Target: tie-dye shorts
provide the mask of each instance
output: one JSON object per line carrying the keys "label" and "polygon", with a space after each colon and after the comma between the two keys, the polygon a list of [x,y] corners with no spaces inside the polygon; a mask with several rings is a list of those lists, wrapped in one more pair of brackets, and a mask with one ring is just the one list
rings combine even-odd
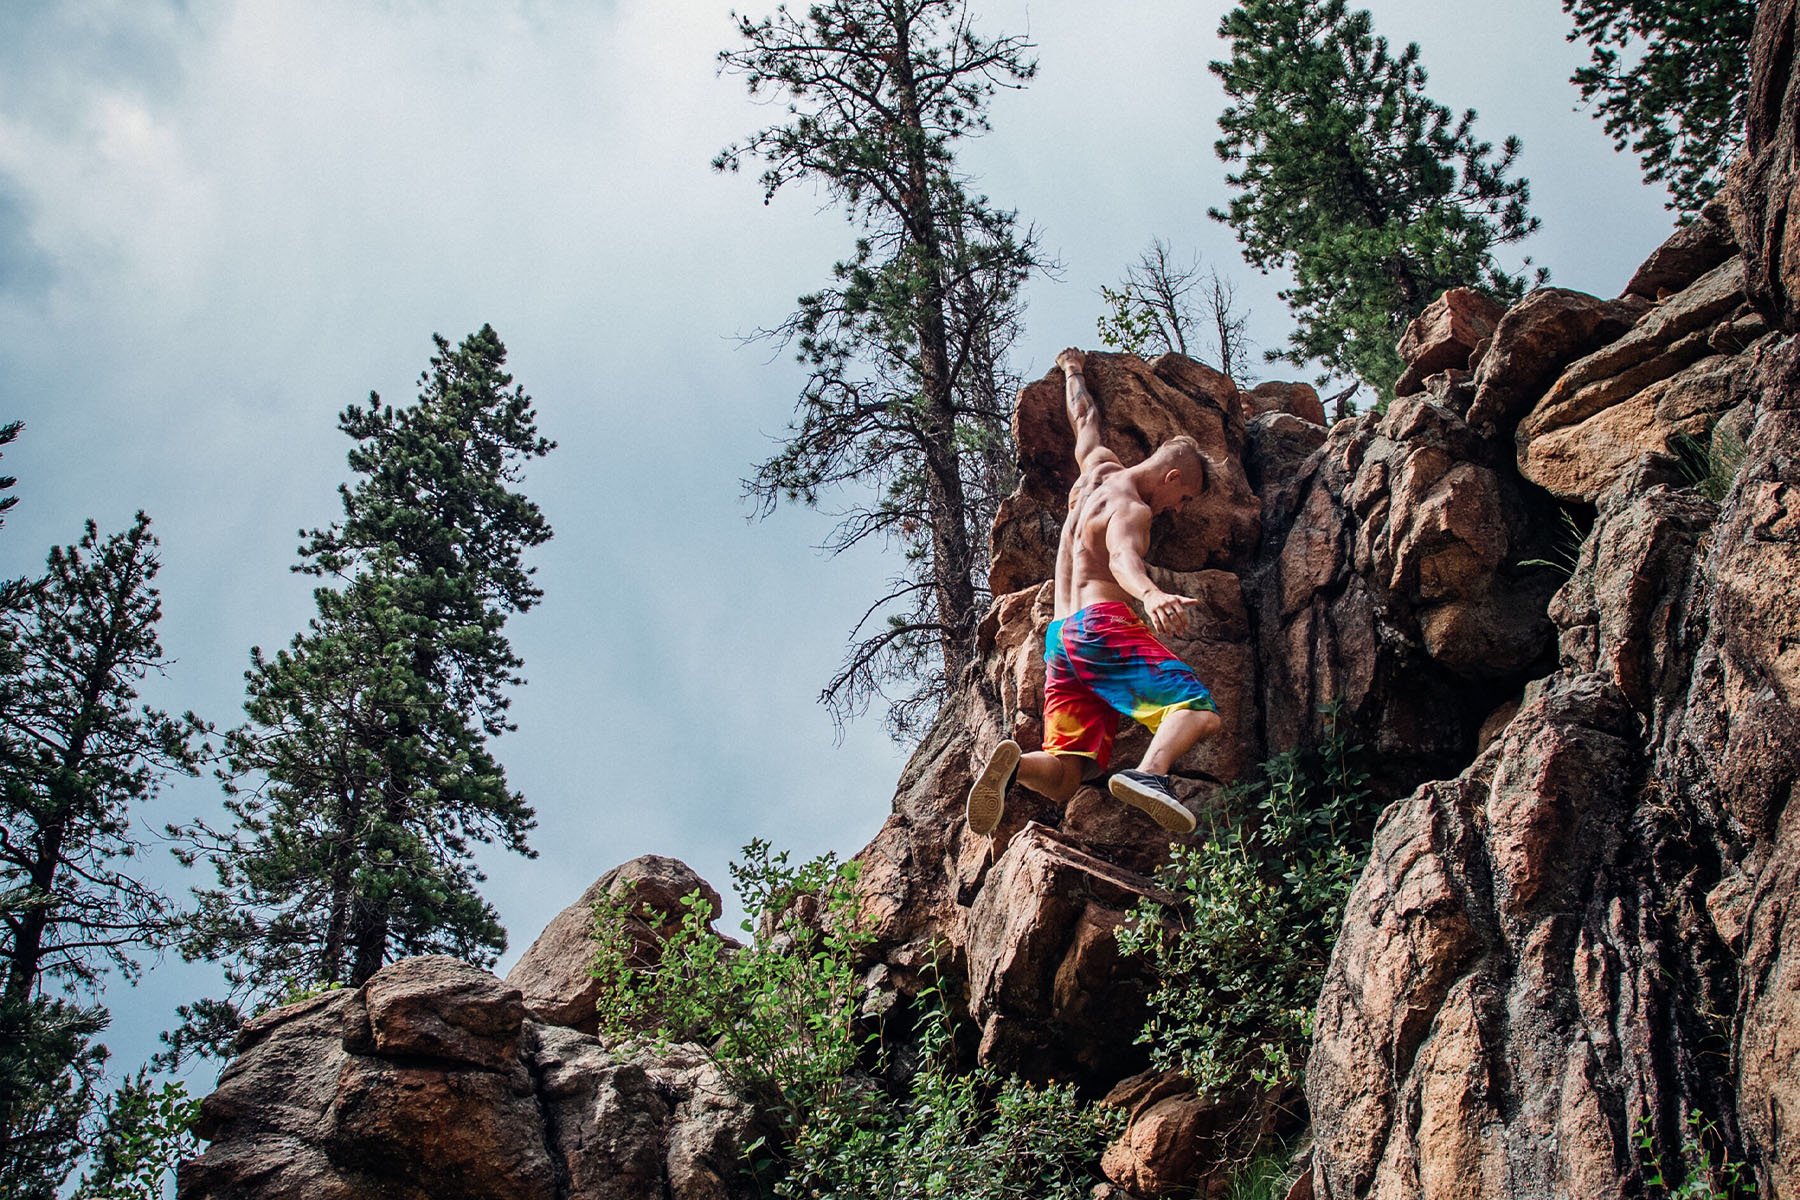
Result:
{"label": "tie-dye shorts", "polygon": [[1046,632],[1045,656],[1047,671],[1044,712],[1044,751],[1091,758],[1099,770],[1109,763],[1120,716],[1129,716],[1155,732],[1168,712],[1178,709],[1218,711],[1210,692],[1190,667],[1161,644],[1125,602],[1101,602],[1050,624]]}

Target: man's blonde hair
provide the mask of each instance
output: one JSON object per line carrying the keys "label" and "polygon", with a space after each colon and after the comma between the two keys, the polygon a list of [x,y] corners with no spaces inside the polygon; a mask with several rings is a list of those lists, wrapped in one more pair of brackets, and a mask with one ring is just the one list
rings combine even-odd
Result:
{"label": "man's blonde hair", "polygon": [[1209,491],[1211,484],[1212,464],[1195,439],[1187,435],[1179,435],[1163,443],[1151,457],[1162,460],[1163,469],[1175,468],[1196,478],[1201,492]]}

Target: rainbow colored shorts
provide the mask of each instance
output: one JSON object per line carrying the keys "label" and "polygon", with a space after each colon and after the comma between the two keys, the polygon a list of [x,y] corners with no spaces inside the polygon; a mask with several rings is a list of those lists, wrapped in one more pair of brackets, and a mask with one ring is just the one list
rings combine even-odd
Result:
{"label": "rainbow colored shorts", "polygon": [[1043,749],[1050,753],[1091,758],[1100,770],[1108,765],[1121,715],[1129,716],[1155,732],[1168,712],[1180,709],[1218,711],[1210,692],[1190,667],[1160,643],[1126,603],[1102,601],[1050,624],[1045,634],[1046,675]]}

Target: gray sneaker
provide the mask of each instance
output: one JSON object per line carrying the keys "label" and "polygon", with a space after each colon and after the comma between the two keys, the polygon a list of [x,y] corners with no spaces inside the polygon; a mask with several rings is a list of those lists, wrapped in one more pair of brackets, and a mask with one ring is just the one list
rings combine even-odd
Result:
{"label": "gray sneaker", "polygon": [[1016,774],[1021,752],[1019,745],[1008,738],[1000,742],[992,750],[985,765],[969,791],[966,808],[966,821],[970,830],[979,835],[991,835],[998,826],[1004,811],[1006,793]]}
{"label": "gray sneaker", "polygon": [[1192,813],[1175,798],[1171,791],[1169,777],[1135,770],[1116,772],[1109,781],[1109,790],[1114,797],[1146,813],[1163,829],[1180,834],[1193,833],[1197,823]]}

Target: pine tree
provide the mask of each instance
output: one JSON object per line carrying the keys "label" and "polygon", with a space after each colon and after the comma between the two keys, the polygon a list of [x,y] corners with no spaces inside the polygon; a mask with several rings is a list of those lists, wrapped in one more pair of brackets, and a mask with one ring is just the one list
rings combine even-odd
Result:
{"label": "pine tree", "polygon": [[0,912],[5,975],[0,997],[0,1193],[53,1197],[73,1164],[105,1052],[90,1041],[107,1023],[106,1009],[53,995],[50,989],[93,994],[106,967],[132,979],[139,969],[130,951],[164,943],[176,919],[168,900],[134,870],[141,848],[134,819],[170,773],[194,774],[204,752],[204,726],[192,713],[178,718],[137,703],[140,682],[164,664],[157,631],[162,609],[154,581],[159,565],[149,519],[140,512],[131,528],[103,539],[92,521],[76,545],[52,549],[44,577],[14,591],[3,614],[6,661],[0,675]]}
{"label": "pine tree", "polygon": [[217,871],[218,887],[199,890],[200,912],[183,945],[186,955],[224,962],[233,996],[188,1008],[189,1026],[175,1044],[214,1042],[235,1023],[247,999],[267,1001],[299,987],[361,983],[397,956],[444,952],[488,965],[506,943],[496,915],[479,893],[472,844],[494,842],[527,856],[533,809],[509,785],[487,742],[509,730],[507,689],[524,682],[503,626],[541,598],[522,555],[551,536],[540,509],[515,489],[524,464],[554,448],[537,430],[532,402],[504,370],[505,348],[486,326],[453,349],[440,336],[415,405],[396,409],[375,396],[342,412],[339,426],[357,442],[348,458],[357,482],[342,487],[343,520],[305,535],[298,570],[336,582],[315,591],[317,614],[287,648],[270,657],[255,650],[247,677],[246,724],[227,735],[227,806],[237,824],[222,833],[200,824],[185,832]]}
{"label": "pine tree", "polygon": [[1569,41],[1585,41],[1591,50],[1591,65],[1578,69],[1572,78],[1584,101],[1593,102],[1617,148],[1639,154],[1647,181],[1665,183],[1671,196],[1668,207],[1688,215],[1697,211],[1718,191],[1724,172],[1743,142],[1748,92],[1749,47],[1757,9],[1756,0],[1563,0],[1563,10],[1575,20]]}
{"label": "pine tree", "polygon": [[859,494],[828,544],[836,552],[873,538],[900,547],[905,568],[855,628],[845,662],[820,696],[840,721],[863,711],[876,695],[889,699],[889,728],[900,737],[917,731],[973,654],[975,628],[985,600],[985,536],[1013,476],[1005,438],[1015,380],[1005,362],[1018,328],[1018,291],[1037,262],[1033,235],[973,191],[956,169],[954,142],[987,130],[986,107],[998,88],[1022,86],[1036,71],[1020,38],[977,36],[959,0],[829,0],[798,16],[783,8],[764,20],[735,17],[744,47],[720,53],[721,70],[744,77],[752,96],[772,92],[788,99],[787,119],[720,153],[714,167],[736,171],[745,160],[761,161],[765,199],[792,182],[819,183],[859,230],[853,254],[835,267],[832,285],[799,299],[799,308],[772,336],[795,345],[810,373],[786,442],[745,485],[766,514],[781,498],[817,506],[823,493],[846,487]]}
{"label": "pine tree", "polygon": [[1457,117],[1425,94],[1426,76],[1416,43],[1393,55],[1366,11],[1347,12],[1345,0],[1245,0],[1224,17],[1219,32],[1231,44],[1231,59],[1211,64],[1232,101],[1221,117],[1217,153],[1236,168],[1227,181],[1240,192],[1214,218],[1230,223],[1253,266],[1291,271],[1294,284],[1284,292],[1298,326],[1286,351],[1269,356],[1301,364],[1314,360],[1333,375],[1358,377],[1386,397],[1402,370],[1395,346],[1407,323],[1446,289],[1473,285],[1508,300],[1520,294],[1525,281],[1498,268],[1491,250],[1526,237],[1539,223],[1527,214],[1528,183],[1509,178],[1521,146],[1510,137],[1499,152],[1475,138],[1473,109]]}

